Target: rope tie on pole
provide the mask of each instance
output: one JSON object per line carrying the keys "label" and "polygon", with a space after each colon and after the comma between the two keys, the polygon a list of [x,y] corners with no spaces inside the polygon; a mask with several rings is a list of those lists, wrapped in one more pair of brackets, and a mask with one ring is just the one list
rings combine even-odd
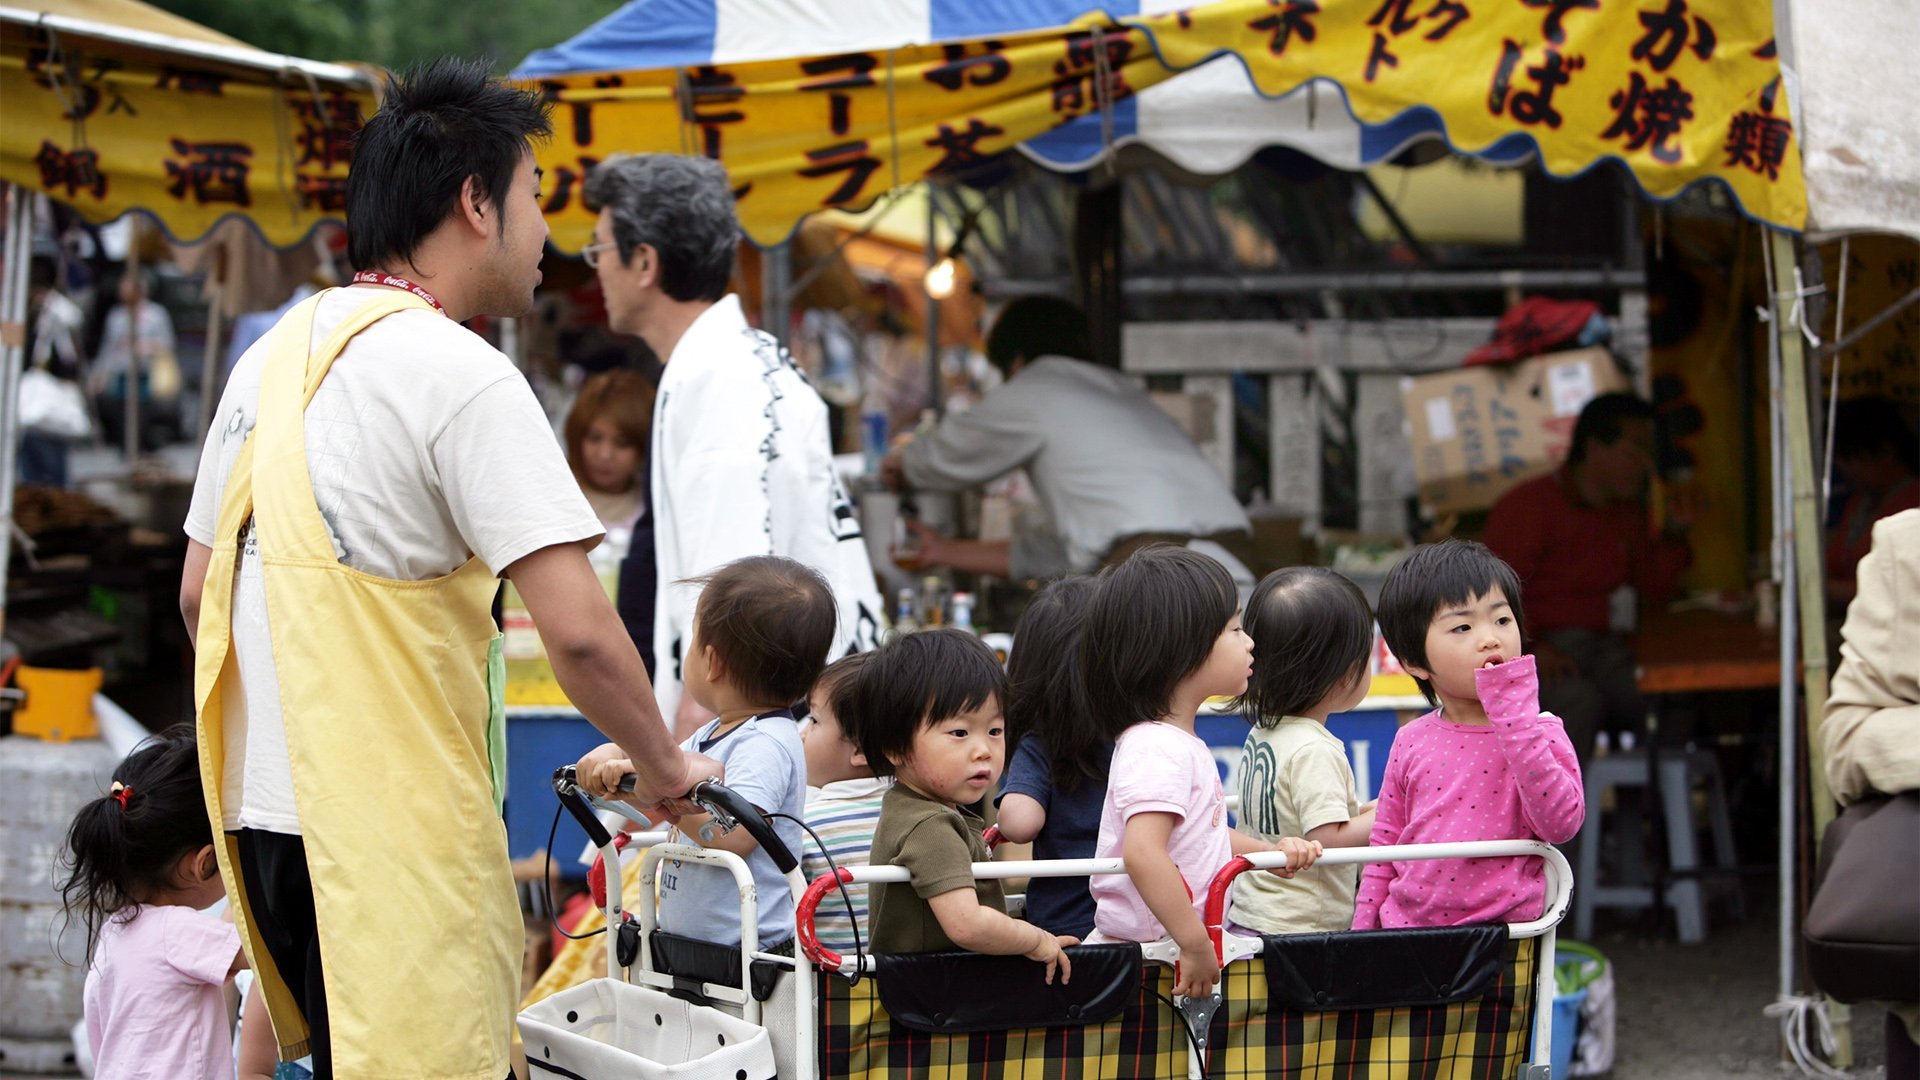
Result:
{"label": "rope tie on pole", "polygon": [[[1795,1065],[1805,1075],[1831,1080],[1844,1080],[1851,1074],[1833,1067],[1827,1062],[1837,1049],[1825,998],[1801,995],[1781,996],[1762,1010],[1766,1016],[1778,1020],[1783,1041]],[[1818,1039],[1818,1048],[1808,1041],[1810,1035]]]}

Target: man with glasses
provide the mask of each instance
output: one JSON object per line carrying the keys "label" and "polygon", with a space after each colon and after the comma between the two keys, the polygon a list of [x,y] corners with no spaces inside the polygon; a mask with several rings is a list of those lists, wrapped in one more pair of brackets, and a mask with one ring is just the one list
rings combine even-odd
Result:
{"label": "man with glasses", "polygon": [[744,555],[782,555],[810,566],[826,578],[839,605],[833,660],[878,644],[882,607],[856,510],[834,472],[826,406],[771,335],[748,326],[737,296],[730,292],[739,232],[732,188],[721,165],[708,159],[666,154],[613,156],[589,173],[585,201],[600,216],[583,255],[599,276],[611,328],[644,339],[665,365],[658,388],[648,463],[656,537],[655,684],[663,713],[672,715],[676,736],[685,739],[711,718],[681,690],[680,660],[688,651],[700,577]]}
{"label": "man with glasses", "polygon": [[1641,605],[1663,603],[1692,556],[1682,537],[1692,514],[1670,511],[1663,534],[1652,535],[1646,504],[1647,486],[1655,460],[1654,410],[1650,404],[1630,394],[1612,393],[1591,400],[1576,421],[1567,461],[1560,469],[1513,487],[1497,502],[1489,517],[1483,541],[1514,568],[1524,586],[1527,627],[1540,672],[1542,707],[1562,717],[1577,753],[1586,761],[1598,730],[1639,732],[1647,708],[1637,688],[1637,661],[1628,639]]}

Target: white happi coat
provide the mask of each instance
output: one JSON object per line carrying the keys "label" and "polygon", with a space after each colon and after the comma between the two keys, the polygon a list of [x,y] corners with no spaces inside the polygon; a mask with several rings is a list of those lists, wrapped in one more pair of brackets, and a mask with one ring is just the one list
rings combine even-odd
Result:
{"label": "white happi coat", "polygon": [[678,582],[708,573],[739,557],[770,554],[788,557],[818,570],[832,587],[838,606],[838,629],[830,660],[875,647],[884,631],[883,610],[856,509],[833,469],[826,405],[772,337],[747,325],[737,297],[729,294],[698,317],[676,345],[662,375],[655,404],[650,459],[659,588],[655,612],[656,693],[664,716],[672,718],[681,693],[680,662],[691,631],[698,589]]}

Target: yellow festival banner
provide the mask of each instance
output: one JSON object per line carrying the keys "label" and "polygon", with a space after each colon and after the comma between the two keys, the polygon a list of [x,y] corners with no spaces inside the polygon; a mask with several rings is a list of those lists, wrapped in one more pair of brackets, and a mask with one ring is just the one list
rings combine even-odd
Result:
{"label": "yellow festival banner", "polygon": [[1242,64],[1261,94],[1279,97],[1317,78],[1337,81],[1359,121],[1379,125],[1416,106],[1436,112],[1454,149],[1473,154],[1516,132],[1533,137],[1547,171],[1567,177],[1612,157],[1624,163],[1650,195],[1669,198],[1694,182],[1717,177],[1753,217],[1795,230],[1806,220],[1799,155],[1774,47],[1770,4],[1743,0],[1220,0],[1161,15],[1114,20],[1095,12],[1066,27],[924,46],[783,60],[574,75],[531,80],[556,105],[555,136],[539,153],[547,178],[546,205],[556,245],[573,252],[589,240],[593,218],[579,201],[583,173],[614,152],[700,153],[723,161],[735,186],[744,228],[758,244],[780,243],[806,214],[825,208],[860,209],[895,187],[932,177],[960,178],[991,156],[1202,63]]}
{"label": "yellow festival banner", "polygon": [[199,240],[223,218],[242,215],[276,247],[299,244],[321,220],[344,221],[344,188],[354,135],[375,106],[372,92],[195,55],[171,53],[89,38],[64,37],[28,24],[0,23],[0,178],[74,207],[85,219],[100,224],[137,209],[150,213],[176,242]]}

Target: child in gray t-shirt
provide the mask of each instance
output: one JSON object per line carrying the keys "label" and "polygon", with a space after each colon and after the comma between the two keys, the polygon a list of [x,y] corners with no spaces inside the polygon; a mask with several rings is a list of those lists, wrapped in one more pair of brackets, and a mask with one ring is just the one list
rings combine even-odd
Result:
{"label": "child in gray t-shirt", "polygon": [[[825,663],[835,633],[836,611],[832,592],[817,572],[795,561],[775,556],[754,556],[730,563],[704,579],[682,675],[687,692],[717,717],[680,745],[723,763],[724,784],[773,819],[774,830],[792,852],[800,853],[806,790],[806,757],[792,709],[805,697]],[[739,890],[729,871],[716,865],[667,858],[660,867],[659,926],[667,932],[729,946],[740,945]],[[757,896],[759,948],[766,950],[794,937],[794,898],[785,878],[744,829],[702,835],[711,818],[698,814],[671,819],[676,842],[729,851],[744,858],[752,872]],[[594,752],[592,789],[611,789],[632,766],[611,743]]]}

